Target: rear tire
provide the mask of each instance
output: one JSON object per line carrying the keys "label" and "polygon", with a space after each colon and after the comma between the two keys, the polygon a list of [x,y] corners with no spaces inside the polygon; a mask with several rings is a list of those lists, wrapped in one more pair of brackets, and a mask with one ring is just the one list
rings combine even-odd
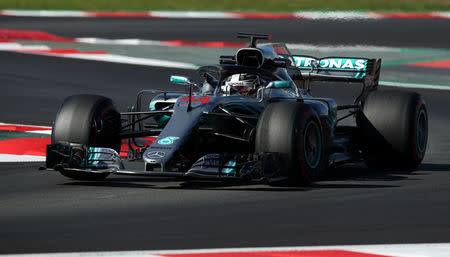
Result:
{"label": "rear tire", "polygon": [[[112,101],[108,98],[96,95],[75,95],[67,98],[61,106],[57,114],[53,127],[51,139],[52,144],[59,143],[82,144],[89,146],[105,147],[114,149],[119,153],[122,140],[118,136],[121,126],[120,114],[116,110]],[[78,180],[101,180],[107,177],[110,173],[93,173],[63,170],[59,172],[66,177]]]}
{"label": "rear tire", "polygon": [[[255,151],[261,153],[276,153],[279,161],[278,166],[282,165],[283,173],[287,174],[289,183],[292,184],[308,184],[319,176],[326,158],[324,149],[324,142],[321,125],[318,117],[313,108],[306,104],[294,102],[279,102],[268,105],[260,116],[256,130],[255,147]],[[269,174],[274,172],[264,170],[263,174]]]}
{"label": "rear tire", "polygon": [[362,111],[357,116],[357,123],[361,133],[362,150],[365,156],[366,163],[370,169],[389,169],[412,170],[417,168],[423,159],[426,151],[428,132],[428,118],[425,103],[420,94],[413,92],[408,92],[389,90],[377,91],[370,94],[364,103]]}

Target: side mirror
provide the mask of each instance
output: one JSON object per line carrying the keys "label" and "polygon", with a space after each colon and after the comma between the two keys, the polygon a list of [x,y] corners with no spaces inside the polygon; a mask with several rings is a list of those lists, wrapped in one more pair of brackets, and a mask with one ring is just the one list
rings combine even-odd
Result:
{"label": "side mirror", "polygon": [[266,88],[290,88],[290,82],[286,81],[274,81],[270,82]]}
{"label": "side mirror", "polygon": [[190,79],[186,77],[180,76],[171,75],[170,78],[170,82],[177,84],[187,85],[191,85],[193,84],[190,80]]}
{"label": "side mirror", "polygon": [[[190,81],[190,79],[186,77],[180,76],[171,75],[170,78],[170,82],[177,84],[189,86],[189,98],[187,99],[192,99],[192,87],[194,86],[199,90],[200,90],[199,86],[196,84]],[[188,100],[188,104],[187,109],[188,113],[191,109],[191,100]]]}

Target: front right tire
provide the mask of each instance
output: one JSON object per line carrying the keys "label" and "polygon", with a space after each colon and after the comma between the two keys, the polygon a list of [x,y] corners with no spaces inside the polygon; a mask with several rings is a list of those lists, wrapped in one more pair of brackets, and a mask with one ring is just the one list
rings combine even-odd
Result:
{"label": "front right tire", "polygon": [[[324,148],[324,138],[322,132],[321,124],[317,114],[312,107],[306,104],[297,102],[276,102],[267,106],[260,116],[256,130],[255,147],[255,151],[259,153],[269,153],[276,154],[281,162],[278,166],[282,166],[290,184],[307,184],[319,177],[320,173],[323,168],[326,158]],[[270,171],[266,171],[265,174],[270,174]]]}
{"label": "front right tire", "polygon": [[[57,114],[52,130],[51,140],[52,144],[60,143],[64,143],[111,148],[119,152],[121,145],[121,140],[118,134],[121,128],[121,124],[120,115],[115,108],[114,103],[108,98],[96,95],[75,95],[67,98],[61,106]],[[78,180],[101,180],[107,177],[110,173],[92,173],[77,171],[61,170],[60,173],[67,177]]]}

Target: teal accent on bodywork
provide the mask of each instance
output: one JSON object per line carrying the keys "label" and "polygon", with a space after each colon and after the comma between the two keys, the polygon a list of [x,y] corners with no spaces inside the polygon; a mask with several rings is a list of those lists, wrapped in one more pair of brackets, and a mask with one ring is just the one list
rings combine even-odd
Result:
{"label": "teal accent on bodywork", "polygon": [[150,111],[155,111],[156,109],[155,104],[156,106],[156,102],[150,102],[149,107]]}
{"label": "teal accent on bodywork", "polygon": [[290,87],[290,83],[287,81],[273,81],[272,83],[272,87],[277,88],[288,88]]}
{"label": "teal accent on bodywork", "polygon": [[[168,115],[158,114],[153,116],[155,120],[159,125],[163,125],[167,124],[167,123],[170,118],[170,116]],[[149,107],[150,111],[155,111],[156,109],[156,103],[158,102],[150,102]]]}
{"label": "teal accent on bodywork", "polygon": [[[228,168],[226,168],[222,169],[221,173],[228,177],[232,177],[236,176],[236,169],[234,167],[236,166],[236,162],[235,160],[231,160],[224,164],[226,165],[223,166],[228,166]],[[234,168],[231,168],[232,167]]]}
{"label": "teal accent on bodywork", "polygon": [[165,145],[173,144],[175,140],[178,140],[179,138],[180,137],[168,136],[170,137],[166,137],[162,139],[158,140],[158,144]]}
{"label": "teal accent on bodywork", "polygon": [[157,121],[159,125],[163,125],[167,124],[167,123],[170,119],[171,117],[167,115],[163,115],[158,119],[157,120]]}
{"label": "teal accent on bodywork", "polygon": [[365,74],[364,72],[360,72],[356,74],[355,74],[354,78],[363,78]]}
{"label": "teal accent on bodywork", "polygon": [[294,56],[295,66],[301,69],[311,69],[311,62],[314,61],[318,62],[318,70],[327,70],[348,71],[359,71],[365,73],[367,66],[367,59],[345,58],[327,58],[317,59],[305,56]]}
{"label": "teal accent on bodywork", "polygon": [[87,163],[90,164],[94,165],[98,164],[98,161],[95,160],[98,159],[99,155],[98,153],[94,153],[98,151],[97,148],[93,147],[89,147],[88,152],[89,152],[88,156],[88,160]]}
{"label": "teal accent on bodywork", "polygon": [[181,84],[188,84],[189,82],[189,80],[185,77],[180,76],[176,76],[172,75],[170,78],[170,82]]}

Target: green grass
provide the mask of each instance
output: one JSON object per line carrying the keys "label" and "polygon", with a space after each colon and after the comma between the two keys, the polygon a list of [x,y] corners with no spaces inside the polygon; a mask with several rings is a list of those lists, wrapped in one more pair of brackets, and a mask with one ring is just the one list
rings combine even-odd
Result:
{"label": "green grass", "polygon": [[0,9],[36,9],[59,10],[86,10],[109,11],[135,11],[158,10],[188,10],[211,11],[251,11],[274,12],[288,12],[304,10],[350,10],[383,11],[407,11],[411,12],[426,11],[446,11],[450,10],[450,0],[0,0]]}

